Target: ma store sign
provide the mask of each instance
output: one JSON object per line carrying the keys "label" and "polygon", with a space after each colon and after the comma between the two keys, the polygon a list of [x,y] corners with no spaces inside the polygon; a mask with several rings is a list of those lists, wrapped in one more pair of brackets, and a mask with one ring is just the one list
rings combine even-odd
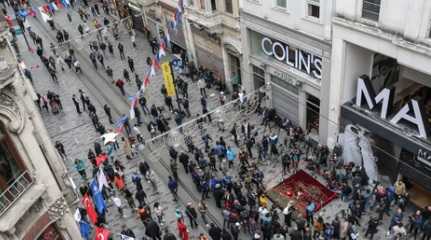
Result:
{"label": "ma store sign", "polygon": [[[370,80],[368,76],[364,75],[358,79],[357,84],[356,100],[355,105],[358,107],[362,107],[364,99],[369,110],[375,110],[378,105],[381,105],[380,110],[380,118],[387,120],[388,115],[392,113],[394,93],[395,89],[384,88],[376,95],[373,88]],[[420,137],[425,139],[428,138],[428,134],[429,128],[425,118],[424,117],[424,112],[422,108],[419,104],[417,100],[412,99],[401,108],[389,121],[392,124],[398,126],[402,120],[407,122],[415,126],[418,132]]]}

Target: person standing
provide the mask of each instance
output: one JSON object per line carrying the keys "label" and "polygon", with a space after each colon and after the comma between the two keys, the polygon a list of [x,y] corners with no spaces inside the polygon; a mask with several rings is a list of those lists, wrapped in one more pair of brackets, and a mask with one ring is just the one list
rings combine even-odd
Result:
{"label": "person standing", "polygon": [[74,165],[75,163],[75,168],[80,175],[83,181],[84,179],[84,182],[87,178],[86,173],[86,167],[84,161],[81,159],[75,159]]}
{"label": "person standing", "polygon": [[79,103],[77,99],[76,100],[76,96],[74,93],[72,96],[72,100],[75,106],[77,113],[79,114],[83,113],[80,111]]}
{"label": "person standing", "polygon": [[204,223],[205,224],[207,224],[207,219],[206,215],[208,210],[208,208],[205,202],[201,199],[199,203],[198,208],[199,212]]}
{"label": "person standing", "polygon": [[145,114],[149,114],[150,112],[146,104],[147,104],[147,100],[146,100],[145,96],[141,96],[139,99],[139,101],[141,108],[144,113]]}
{"label": "person standing", "polygon": [[112,79],[113,79],[113,71],[110,66],[107,66],[106,70],[105,70],[107,75]]}
{"label": "person standing", "polygon": [[207,98],[206,89],[206,83],[204,79],[202,78],[199,79],[197,84],[200,90],[200,92],[201,96]]}
{"label": "person standing", "polygon": [[104,106],[104,110],[107,116],[108,116],[109,122],[111,124],[113,124],[114,123],[112,119],[111,111],[110,107],[106,104]]}
{"label": "person standing", "polygon": [[57,150],[59,154],[62,158],[64,161],[67,157],[66,153],[64,147],[64,146],[60,141],[56,141],[55,143],[55,147]]}

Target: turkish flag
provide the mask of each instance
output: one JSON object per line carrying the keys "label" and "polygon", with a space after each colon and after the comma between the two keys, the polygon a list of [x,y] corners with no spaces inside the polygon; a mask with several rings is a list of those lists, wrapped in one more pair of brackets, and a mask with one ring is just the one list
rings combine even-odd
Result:
{"label": "turkish flag", "polygon": [[95,240],[108,240],[110,235],[110,231],[107,229],[103,227],[96,227],[96,229]]}
{"label": "turkish flag", "polygon": [[97,219],[98,217],[94,207],[93,203],[91,199],[88,195],[88,193],[86,193],[83,197],[81,201],[85,208],[87,212],[87,214],[90,220],[93,224],[95,224],[97,223]]}
{"label": "turkish flag", "polygon": [[103,153],[99,154],[96,158],[96,166],[99,167],[99,165],[103,163],[103,162],[107,160],[108,157],[107,156],[105,153]]}

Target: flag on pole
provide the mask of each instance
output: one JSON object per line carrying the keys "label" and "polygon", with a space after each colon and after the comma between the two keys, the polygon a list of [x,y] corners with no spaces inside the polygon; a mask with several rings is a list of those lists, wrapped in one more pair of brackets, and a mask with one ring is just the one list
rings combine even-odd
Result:
{"label": "flag on pole", "polygon": [[70,1],[68,0],[61,0],[62,4],[67,8],[71,7],[70,6]]}
{"label": "flag on pole", "polygon": [[104,170],[101,168],[100,167],[97,173],[97,181],[99,185],[99,191],[103,191],[102,190],[104,186],[108,188],[109,188],[109,187],[106,176],[105,177]]}
{"label": "flag on pole", "polygon": [[96,180],[97,179],[93,179],[90,184],[90,187],[95,205],[98,213],[103,215],[105,211],[106,207],[106,206],[102,193],[99,189],[99,185]]}
{"label": "flag on pole", "polygon": [[121,117],[115,124],[115,128],[117,132],[122,132],[124,124],[126,123],[128,119],[127,115],[125,115]]}
{"label": "flag on pole", "polygon": [[103,227],[96,227],[96,229],[95,240],[109,240],[110,232],[109,230]]}
{"label": "flag on pole", "polygon": [[87,212],[87,214],[90,220],[93,224],[95,224],[97,223],[97,219],[98,217],[96,212],[94,208],[93,202],[92,201],[88,195],[88,193],[86,193],[83,197],[81,201],[85,208]]}
{"label": "flag on pole", "polygon": [[47,13],[45,9],[42,7],[40,7],[38,8],[41,15],[43,21],[46,22],[50,19],[50,17]]}
{"label": "flag on pole", "polygon": [[90,239],[91,231],[90,226],[88,222],[84,220],[80,220],[82,221],[79,221],[80,232],[82,237],[84,240],[88,240]]}
{"label": "flag on pole", "polygon": [[81,209],[77,208],[74,214],[74,218],[76,222],[77,222],[81,221],[82,217],[81,216],[80,210]]}
{"label": "flag on pole", "polygon": [[54,12],[58,10],[58,8],[54,2],[51,2],[49,5],[50,9]]}
{"label": "flag on pole", "polygon": [[96,166],[98,167],[104,162],[108,159],[107,155],[103,153],[102,153],[97,156],[96,157]]}

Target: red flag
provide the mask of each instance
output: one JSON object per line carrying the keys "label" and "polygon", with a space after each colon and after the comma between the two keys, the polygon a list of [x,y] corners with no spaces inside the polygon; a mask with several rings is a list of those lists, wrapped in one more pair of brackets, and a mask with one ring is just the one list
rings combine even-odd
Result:
{"label": "red flag", "polygon": [[104,153],[99,154],[96,158],[96,165],[97,167],[105,161],[107,160],[107,155]]}
{"label": "red flag", "polygon": [[94,206],[91,199],[88,195],[88,193],[86,193],[83,197],[81,201],[85,208],[87,212],[87,214],[90,220],[93,224],[96,224],[97,222],[97,214],[94,208]]}
{"label": "red flag", "polygon": [[61,9],[62,7],[63,9],[63,5],[60,0],[55,0],[55,3],[57,7]]}
{"label": "red flag", "polygon": [[96,229],[95,240],[109,240],[110,232],[109,230],[103,227],[96,227]]}

